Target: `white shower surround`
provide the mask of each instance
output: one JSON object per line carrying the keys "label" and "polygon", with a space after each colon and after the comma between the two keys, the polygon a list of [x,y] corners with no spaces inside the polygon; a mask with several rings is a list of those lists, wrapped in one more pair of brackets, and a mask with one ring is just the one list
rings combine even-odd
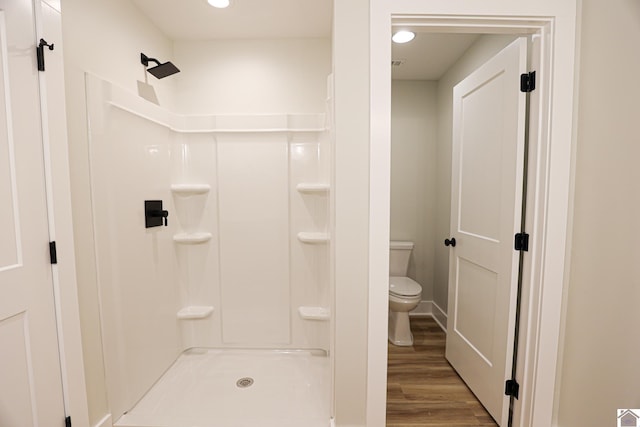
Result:
{"label": "white shower surround", "polygon": [[[328,233],[328,191],[310,193],[296,190],[299,184],[314,186],[328,182],[328,133],[324,114],[232,115],[177,115],[107,82],[87,74],[93,215],[107,389],[114,420],[136,403],[184,349],[196,347],[234,348],[329,349],[329,322],[300,317],[298,307],[314,307],[328,311],[330,298],[329,281],[329,244],[306,244],[297,239],[298,232]],[[162,199],[169,214],[167,227],[144,229],[143,200]]]}

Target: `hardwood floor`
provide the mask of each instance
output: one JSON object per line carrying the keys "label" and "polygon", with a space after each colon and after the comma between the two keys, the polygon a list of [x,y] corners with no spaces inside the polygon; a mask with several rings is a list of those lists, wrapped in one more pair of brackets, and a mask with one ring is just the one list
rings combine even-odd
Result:
{"label": "hardwood floor", "polygon": [[387,407],[387,427],[445,426],[449,427],[466,426],[498,426],[445,359],[445,334],[431,317],[415,318],[410,319],[414,342],[414,347],[399,347],[389,344]]}

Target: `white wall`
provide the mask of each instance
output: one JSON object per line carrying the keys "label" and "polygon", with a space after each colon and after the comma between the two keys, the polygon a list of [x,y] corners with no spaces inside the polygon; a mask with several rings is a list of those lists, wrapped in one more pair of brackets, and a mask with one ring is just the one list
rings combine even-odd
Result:
{"label": "white wall", "polygon": [[[336,426],[356,426],[365,424],[367,405],[367,342],[369,255],[369,151],[370,147],[369,116],[369,0],[334,1],[333,73],[334,77],[335,145],[333,151],[332,204],[333,255],[333,278],[335,285],[335,335],[333,351],[334,357],[334,406]],[[384,273],[387,292],[386,301],[388,306],[388,269],[383,262],[380,266]],[[388,235],[387,231],[385,257],[388,264]],[[387,230],[389,222],[387,211],[383,226]],[[389,198],[389,188],[380,189]],[[386,366],[386,339],[384,351]]]}
{"label": "white wall", "polygon": [[[84,75],[85,71],[104,76],[132,91],[137,91],[137,80],[144,80],[145,74],[139,61],[140,51],[165,59],[171,59],[172,46],[169,40],[143,16],[129,0],[102,1],[62,0],[62,9],[68,130],[69,138],[71,181],[79,298],[90,424],[94,425],[110,411],[106,395],[95,265],[89,183]],[[150,81],[155,87],[161,103],[169,101],[171,82]]]}
{"label": "white wall", "polygon": [[563,362],[558,410],[558,425],[563,427],[615,425],[616,408],[640,408],[640,396],[638,392],[640,341],[637,334],[640,329],[640,251],[636,241],[640,231],[638,220],[638,185],[640,178],[637,120],[640,115],[639,93],[632,83],[640,67],[640,57],[637,53],[637,42],[640,38],[640,4],[633,0],[617,0],[604,3],[597,0],[583,0],[578,125],[571,276],[567,301],[567,314]]}
{"label": "white wall", "polygon": [[[513,41],[514,36],[486,35],[480,37],[464,54],[443,76],[438,82],[437,93],[437,108],[438,112],[437,141],[436,202],[435,249],[433,299],[435,304],[446,314],[448,310],[448,288],[449,248],[443,245],[444,239],[450,237],[451,175],[451,161],[453,113],[453,87],[481,65]],[[439,317],[440,321],[446,326],[446,318]],[[436,315],[442,314],[436,311]]]}
{"label": "white wall", "polygon": [[182,71],[176,77],[176,111],[186,114],[234,114],[319,113],[325,111],[326,87],[326,78],[331,71],[331,47],[329,39],[268,39],[264,40],[224,40],[193,42],[178,41],[174,45],[175,63]]}
{"label": "white wall", "polygon": [[399,81],[392,82],[391,139],[391,207],[390,236],[391,240],[409,240],[415,243],[408,274],[422,286],[422,301],[431,301],[433,297],[435,220],[436,202],[436,129],[437,125],[436,104],[436,82],[426,81]]}

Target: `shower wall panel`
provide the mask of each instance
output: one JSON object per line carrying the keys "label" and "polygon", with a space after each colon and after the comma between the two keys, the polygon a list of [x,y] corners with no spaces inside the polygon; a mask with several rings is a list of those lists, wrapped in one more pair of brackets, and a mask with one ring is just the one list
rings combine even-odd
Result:
{"label": "shower wall panel", "polygon": [[220,272],[222,315],[222,336],[224,344],[267,345],[289,344],[291,339],[290,326],[289,228],[288,149],[286,135],[265,135],[258,141],[249,137],[218,137],[218,175],[220,251]]}
{"label": "shower wall panel", "polygon": [[118,415],[129,409],[146,391],[175,359],[181,350],[180,336],[175,317],[178,297],[176,284],[177,278],[172,238],[175,223],[170,215],[168,227],[145,228],[144,200],[159,199],[165,201],[165,209],[174,212],[169,187],[172,144],[172,134],[167,128],[109,104],[110,86],[90,77],[87,81],[90,113],[90,158],[95,246],[100,299],[107,389],[112,413]]}
{"label": "shower wall panel", "polygon": [[297,238],[298,233],[310,232],[328,233],[328,194],[324,192],[308,193],[298,191],[298,185],[311,184],[328,184],[327,170],[322,167],[321,157],[325,155],[318,134],[298,135],[290,144],[290,156],[291,266],[292,298],[296,303],[292,313],[292,331],[296,345],[305,348],[316,348],[328,350],[329,331],[327,322],[316,320],[305,320],[300,317],[297,307],[306,307],[329,308],[328,251],[329,243],[315,244],[305,244]]}
{"label": "shower wall panel", "polygon": [[180,320],[183,348],[202,347],[216,347],[221,345],[220,314],[218,220],[217,194],[216,151],[215,137],[209,133],[186,133],[174,131],[174,145],[171,176],[173,185],[206,185],[210,189],[199,194],[183,194],[179,192],[173,192],[173,200],[175,208],[173,219],[181,233],[211,233],[212,237],[210,241],[195,245],[174,244],[178,266],[180,302],[181,309],[188,307],[212,307],[213,311],[210,316],[200,319]]}

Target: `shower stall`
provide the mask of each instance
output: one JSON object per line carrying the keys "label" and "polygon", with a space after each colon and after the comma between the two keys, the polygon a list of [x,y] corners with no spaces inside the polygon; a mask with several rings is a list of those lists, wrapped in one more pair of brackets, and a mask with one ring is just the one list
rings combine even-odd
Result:
{"label": "shower stall", "polygon": [[327,97],[326,110],[313,114],[180,115],[87,73],[86,86],[89,127],[89,155],[93,224],[107,397],[116,427],[247,426],[330,426],[332,390],[330,352],[333,294],[330,277],[330,196],[331,100]]}

